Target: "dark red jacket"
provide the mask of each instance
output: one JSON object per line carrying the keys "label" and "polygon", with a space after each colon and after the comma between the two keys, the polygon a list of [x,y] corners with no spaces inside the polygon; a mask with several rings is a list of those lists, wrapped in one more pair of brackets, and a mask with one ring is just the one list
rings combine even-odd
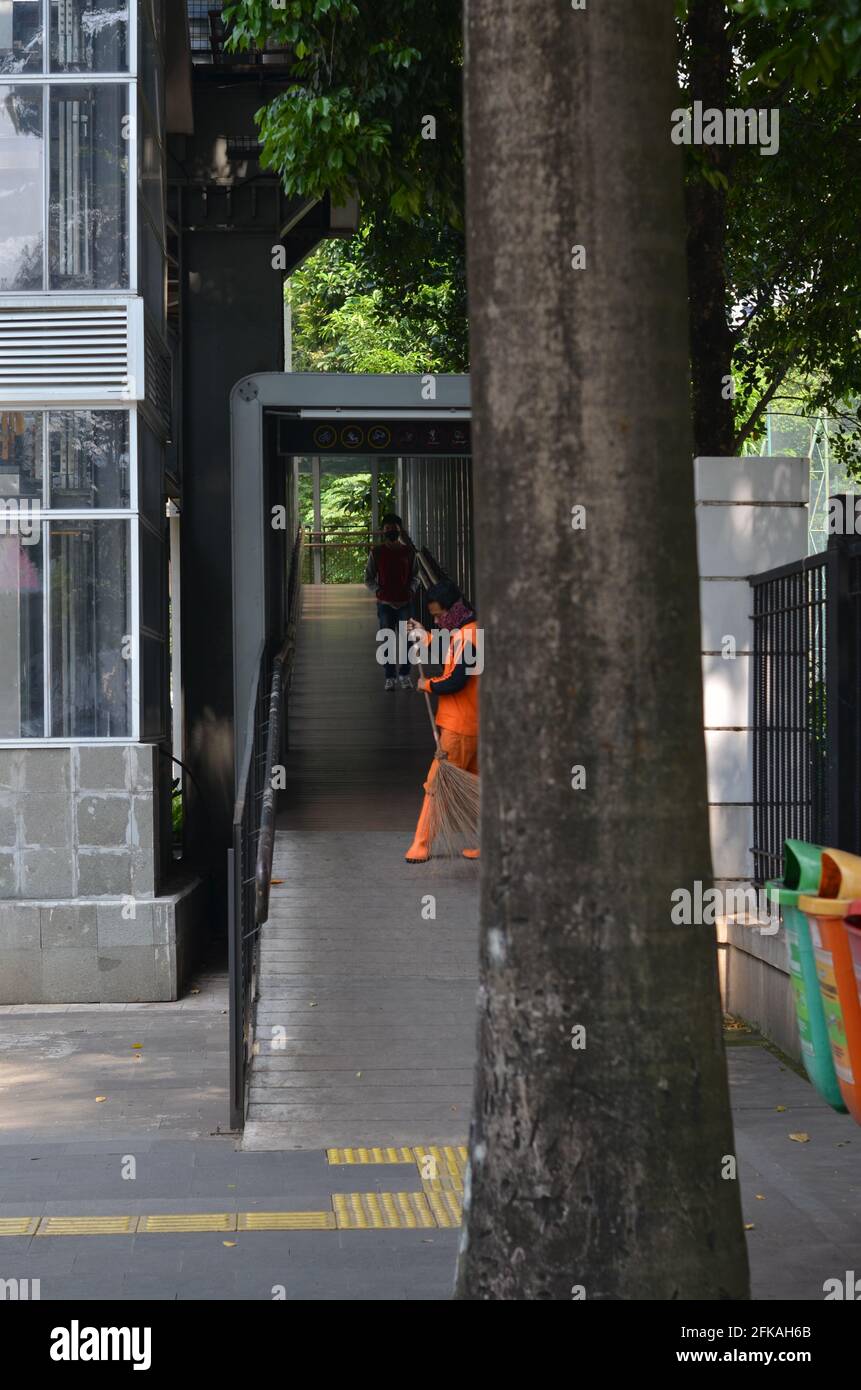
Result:
{"label": "dark red jacket", "polygon": [[413,580],[415,565],[415,552],[411,546],[400,544],[393,546],[383,544],[373,547],[371,554],[371,562],[368,567],[369,574],[375,571],[376,581],[376,596],[379,601],[397,607],[403,606],[410,601],[413,591]]}

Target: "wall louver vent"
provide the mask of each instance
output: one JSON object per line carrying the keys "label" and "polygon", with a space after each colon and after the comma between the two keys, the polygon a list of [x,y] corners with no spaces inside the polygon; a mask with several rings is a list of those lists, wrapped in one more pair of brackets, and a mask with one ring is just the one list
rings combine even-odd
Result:
{"label": "wall louver vent", "polygon": [[0,401],[18,404],[40,401],[137,399],[143,383],[134,365],[140,360],[141,301],[126,301],[122,303],[34,307],[0,305]]}

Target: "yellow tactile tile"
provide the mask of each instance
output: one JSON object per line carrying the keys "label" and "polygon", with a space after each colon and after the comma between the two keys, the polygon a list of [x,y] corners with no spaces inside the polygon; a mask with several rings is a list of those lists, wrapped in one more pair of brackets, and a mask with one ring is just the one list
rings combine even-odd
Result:
{"label": "yellow tactile tile", "polygon": [[425,1193],[448,1191],[463,1194],[464,1190],[464,1181],[462,1177],[446,1174],[439,1177],[422,1179],[422,1188]]}
{"label": "yellow tactile tile", "polygon": [[422,1177],[429,1179],[448,1175],[454,1177],[464,1177],[468,1154],[467,1146],[444,1146],[430,1145],[414,1147],[412,1151]]}
{"label": "yellow tactile tile", "polygon": [[454,1191],[428,1192],[427,1200],[437,1225],[443,1228],[453,1227],[462,1224],[462,1203],[458,1194]]}
{"label": "yellow tactile tile", "polygon": [[326,1151],[328,1164],[333,1165],[376,1164],[410,1164],[415,1160],[409,1147],[371,1147],[369,1148],[330,1148]]}
{"label": "yellow tactile tile", "polygon": [[152,1214],[141,1216],[137,1227],[138,1233],[159,1233],[230,1232],[237,1230],[237,1217],[235,1213],[184,1213],[182,1214]]}
{"label": "yellow tactile tile", "polygon": [[13,1217],[11,1218],[0,1218],[0,1236],[26,1236],[35,1234],[39,1224],[39,1217]]}
{"label": "yellow tactile tile", "polygon": [[240,1213],[237,1222],[237,1230],[253,1231],[262,1230],[325,1230],[336,1229],[336,1219],[333,1211],[313,1212],[262,1212]]}
{"label": "yellow tactile tile", "polygon": [[139,1217],[131,1215],[113,1215],[107,1216],[63,1217],[55,1216],[42,1218],[36,1232],[37,1236],[50,1236],[69,1235],[73,1236],[94,1235],[120,1235],[133,1233]]}
{"label": "yellow tactile tile", "polygon": [[417,1192],[400,1193],[365,1193],[335,1194],[332,1199],[338,1229],[395,1229],[432,1228],[436,1225],[425,1194]]}

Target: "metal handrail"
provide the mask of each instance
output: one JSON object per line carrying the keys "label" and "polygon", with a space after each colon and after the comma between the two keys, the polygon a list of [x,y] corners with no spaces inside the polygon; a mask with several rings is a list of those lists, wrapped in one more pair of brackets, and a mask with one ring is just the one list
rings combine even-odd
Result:
{"label": "metal handrail", "polygon": [[[288,634],[270,672],[266,642],[260,643],[257,678],[250,698],[232,827],[232,845],[228,852],[229,906],[230,1033],[230,1128],[240,1129],[244,1123],[248,1073],[253,1046],[253,1005],[256,993],[260,928],[268,915],[268,890],[274,846],[274,821],[275,799],[271,781],[274,758],[283,741],[284,693],[289,684],[301,588],[301,531],[294,542],[288,591]],[[261,879],[266,874],[265,901],[260,900]]]}
{"label": "metal handrail", "polygon": [[255,923],[258,928],[268,920],[270,890],[274,849],[276,804],[277,798],[272,775],[276,757],[282,745],[283,725],[284,692],[289,683],[295,651],[301,587],[301,555],[303,538],[301,528],[295,540],[291,562],[288,627],[284,644],[274,660],[270,688],[267,741],[260,828],[255,874]]}

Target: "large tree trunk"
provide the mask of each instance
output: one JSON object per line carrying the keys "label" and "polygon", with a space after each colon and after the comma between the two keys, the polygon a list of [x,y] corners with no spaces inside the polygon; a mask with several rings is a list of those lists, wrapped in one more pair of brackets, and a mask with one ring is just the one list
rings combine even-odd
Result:
{"label": "large tree trunk", "polygon": [[[695,454],[699,456],[732,456],[734,452],[734,410],[727,383],[731,373],[732,343],[726,313],[727,289],[725,263],[726,222],[726,191],[720,183],[714,185],[702,177],[687,187],[688,257],[692,402]],[[690,0],[687,24],[690,53],[691,100],[701,100],[704,108],[726,109],[731,68],[731,47],[728,35],[728,21],[725,0]],[[714,172],[727,176],[730,152],[725,145],[701,146],[701,156]]]}
{"label": "large tree trunk", "polygon": [[[580,1285],[589,1299],[745,1297],[747,1280],[737,1181],[721,1177],[733,1148],[717,987],[715,928],[671,925],[671,893],[709,875],[688,376],[682,166],[669,134],[674,98],[672,0],[602,0],[581,11],[523,0],[467,0],[468,192],[480,613],[490,641],[482,697],[483,845],[480,1050],[458,1297],[565,1299]],[[570,269],[574,244],[586,247],[586,269]],[[586,529],[571,528],[574,506],[586,506]],[[573,766],[585,767],[586,789],[572,790]]]}

